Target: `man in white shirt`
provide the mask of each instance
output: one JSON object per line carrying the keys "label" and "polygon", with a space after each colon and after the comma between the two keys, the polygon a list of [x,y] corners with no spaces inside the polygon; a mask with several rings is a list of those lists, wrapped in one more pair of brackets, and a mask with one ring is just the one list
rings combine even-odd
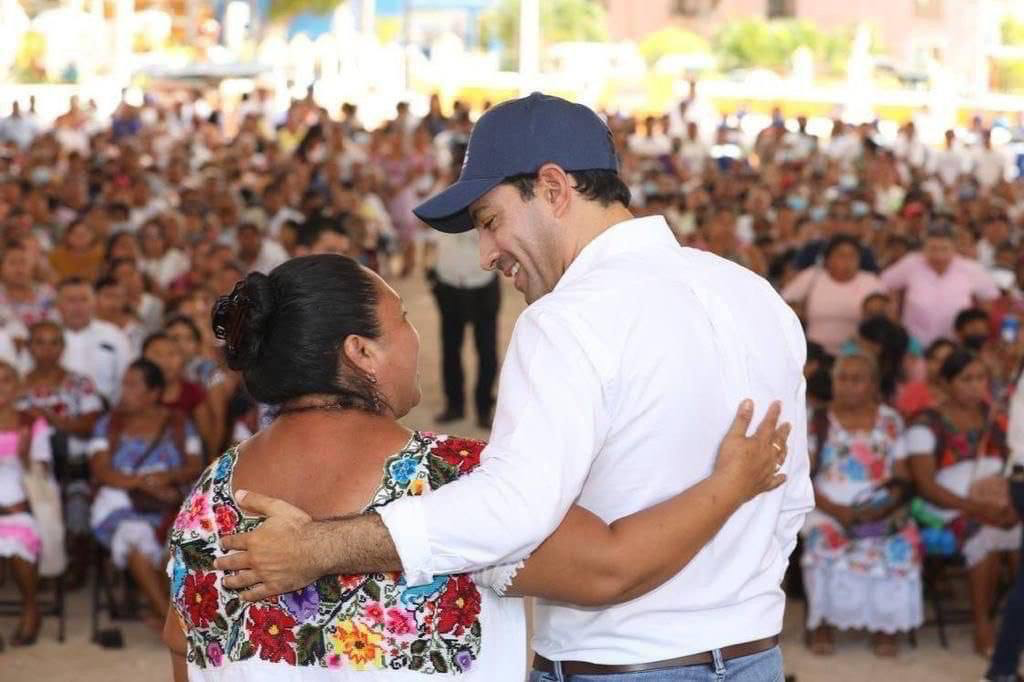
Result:
{"label": "man in white shirt", "polygon": [[248,587],[247,600],[305,585],[321,574],[403,569],[408,585],[428,584],[435,575],[515,562],[529,555],[556,527],[571,504],[580,503],[609,522],[652,505],[704,479],[711,472],[716,448],[740,399],[750,397],[762,407],[781,397],[783,419],[793,424],[784,486],[743,506],[680,574],[652,593],[602,611],[539,600],[535,613],[536,675],[608,674],[699,667],[736,681],[782,678],[782,663],[778,645],[785,600],[780,584],[804,517],[814,504],[807,459],[804,381],[805,342],[797,317],[761,277],[711,254],[679,247],[662,216],[634,219],[628,209],[629,191],[619,178],[610,131],[586,107],[536,93],[492,108],[476,125],[460,180],[416,210],[418,216],[440,231],[456,233],[478,228],[481,264],[511,277],[530,305],[517,322],[502,371],[493,430],[479,472],[423,497],[407,497],[372,514],[341,521],[316,521],[280,502],[259,531],[222,540],[225,548],[248,551],[216,562],[219,569],[243,571],[224,580],[227,587]]}
{"label": "man in white shirt", "polygon": [[16,99],[12,105],[12,113],[0,122],[0,142],[12,142],[22,149],[27,148],[38,133],[38,127],[32,119],[21,112],[20,104]]}
{"label": "man in white shirt", "polygon": [[981,145],[975,149],[973,156],[973,174],[982,188],[989,189],[1006,179],[1009,163],[1008,158],[1001,149],[993,148],[991,140],[991,131],[986,129],[981,135]]}
{"label": "man in white shirt", "polygon": [[435,417],[435,421],[442,424],[462,419],[465,415],[465,379],[462,363],[462,350],[466,326],[472,326],[478,364],[477,379],[474,395],[477,419],[479,427],[490,429],[498,362],[497,339],[497,325],[501,294],[498,278],[494,272],[482,270],[478,262],[479,239],[473,231],[451,235],[434,233],[429,237],[435,254],[434,266],[429,274],[440,315],[442,350],[442,380],[446,401],[445,411]]}
{"label": "man in white shirt", "polygon": [[115,325],[95,318],[95,296],[92,286],[80,278],[71,278],[61,283],[58,288],[57,305],[64,329],[65,347],[62,364],[66,369],[89,377],[109,405],[115,405],[120,395],[121,381],[125,370],[135,357],[127,336]]}
{"label": "man in white shirt", "polygon": [[952,187],[970,167],[970,160],[963,148],[958,143],[955,131],[947,130],[945,134],[945,147],[931,156],[930,171],[938,176],[945,187]]}
{"label": "man in white shirt", "polygon": [[237,228],[238,258],[245,267],[247,272],[259,272],[266,274],[289,258],[287,251],[277,242],[265,236],[257,225],[251,222],[244,222]]}
{"label": "man in white shirt", "polygon": [[644,130],[642,134],[638,132],[630,136],[628,143],[630,151],[639,156],[647,158],[656,158],[670,154],[672,150],[671,140],[665,132],[659,128],[656,117],[649,116],[645,118]]}

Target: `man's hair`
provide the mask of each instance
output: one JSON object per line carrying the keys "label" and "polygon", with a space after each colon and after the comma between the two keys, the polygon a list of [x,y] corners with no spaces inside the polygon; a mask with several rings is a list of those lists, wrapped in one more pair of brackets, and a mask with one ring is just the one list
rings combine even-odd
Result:
{"label": "man's hair", "polygon": [[[614,203],[621,203],[625,208],[629,206],[631,199],[630,190],[615,171],[604,169],[595,170],[567,171],[574,183],[574,189],[586,199],[600,203],[603,207],[607,207]],[[535,173],[511,176],[506,178],[501,183],[511,185],[517,189],[523,201],[531,200],[535,195],[535,186],[539,176]]]}
{"label": "man's hair", "polygon": [[60,281],[57,286],[57,291],[59,292],[69,287],[76,286],[86,286],[91,289],[93,288],[91,283],[85,279],[79,276],[71,276]]}
{"label": "man's hair", "polygon": [[977,308],[967,308],[958,313],[954,322],[954,329],[959,333],[968,325],[974,322],[981,321],[988,323],[990,320],[989,315],[983,309]]}

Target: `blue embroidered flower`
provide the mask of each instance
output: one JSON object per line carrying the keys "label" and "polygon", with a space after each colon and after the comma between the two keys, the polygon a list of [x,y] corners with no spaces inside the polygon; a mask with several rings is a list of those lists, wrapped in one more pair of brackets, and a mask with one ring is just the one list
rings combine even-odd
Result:
{"label": "blue embroidered flower", "polygon": [[176,548],[174,554],[174,561],[172,571],[172,597],[176,599],[181,593],[184,587],[187,571],[180,548]]}
{"label": "blue embroidered flower", "polygon": [[227,456],[222,456],[219,461],[216,469],[214,478],[218,481],[224,480],[227,477],[230,470],[231,462],[231,458]]}
{"label": "blue embroidered flower", "polygon": [[413,457],[404,457],[391,464],[389,468],[390,474],[398,485],[406,486],[416,473],[418,468],[418,463]]}
{"label": "blue embroidered flower", "polygon": [[852,456],[845,458],[842,464],[842,470],[849,479],[855,481],[863,481],[868,480],[867,472],[862,463],[855,457]]}
{"label": "blue embroidered flower", "polygon": [[886,548],[887,559],[889,563],[895,566],[905,564],[910,560],[911,552],[911,545],[906,539],[900,536],[894,536],[888,542]]}
{"label": "blue embroidered flower", "polygon": [[462,673],[468,670],[472,667],[473,657],[469,651],[462,650],[455,654],[455,660],[457,665]]}
{"label": "blue embroidered flower", "polygon": [[282,595],[281,600],[286,609],[300,622],[311,620],[317,613],[319,602],[319,595],[315,585],[309,585],[302,589]]}

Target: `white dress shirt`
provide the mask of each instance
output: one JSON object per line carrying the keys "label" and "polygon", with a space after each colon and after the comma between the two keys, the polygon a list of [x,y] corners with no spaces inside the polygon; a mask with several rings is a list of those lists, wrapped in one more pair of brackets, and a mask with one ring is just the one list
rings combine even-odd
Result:
{"label": "white dress shirt", "polygon": [[109,401],[111,405],[116,404],[120,394],[122,377],[128,366],[135,358],[128,338],[118,327],[106,321],[95,319],[81,330],[64,329],[65,348],[61,364],[68,370],[87,376],[92,380],[100,394]]}
{"label": "white dress shirt", "polygon": [[797,317],[766,281],[746,269],[708,253],[679,247],[663,217],[653,216],[613,225],[582,250],[552,292],[528,307],[516,324],[503,367],[492,436],[478,471],[423,497],[404,498],[379,511],[396,545],[409,584],[427,583],[434,574],[474,570],[524,558],[557,527],[575,501],[609,522],[656,504],[703,480],[711,473],[717,449],[743,397],[755,399],[758,419],[774,399],[783,400],[783,419],[792,424],[785,486],[745,504],[679,575],[648,595],[606,609],[581,608],[539,600],[535,613],[534,650],[550,659],[625,664],[662,660],[776,635],[781,631],[785,598],[780,585],[804,517],[813,505],[806,445],[804,364],[805,340]]}

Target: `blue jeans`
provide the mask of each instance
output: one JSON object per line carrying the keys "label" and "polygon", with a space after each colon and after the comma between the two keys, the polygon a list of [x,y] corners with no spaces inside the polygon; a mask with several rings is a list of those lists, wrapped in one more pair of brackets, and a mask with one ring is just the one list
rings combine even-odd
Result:
{"label": "blue jeans", "polygon": [[748,656],[722,661],[718,651],[714,651],[715,663],[641,672],[600,675],[574,675],[568,676],[552,673],[531,672],[529,682],[784,682],[782,653],[779,646],[769,650]]}
{"label": "blue jeans", "polygon": [[[1024,542],[1022,542],[1021,554],[1022,564],[1006,602],[1000,633],[987,676],[992,682],[1015,681],[1022,648],[1024,648]],[[1011,485],[1011,492],[1017,512],[1024,518],[1024,482],[1014,481]]]}

